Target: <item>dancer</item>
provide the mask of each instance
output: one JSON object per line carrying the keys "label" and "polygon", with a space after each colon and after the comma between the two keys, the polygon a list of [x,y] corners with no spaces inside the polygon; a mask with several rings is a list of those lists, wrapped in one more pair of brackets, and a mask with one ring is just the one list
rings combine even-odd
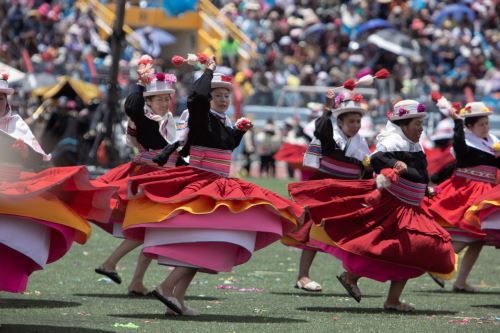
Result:
{"label": "dancer", "polygon": [[[162,159],[161,152],[168,144],[176,142],[176,131],[175,122],[170,111],[171,97],[175,92],[173,85],[177,81],[173,74],[154,73],[152,66],[152,60],[148,55],[140,58],[138,70],[139,78],[137,90],[129,95],[124,103],[125,111],[128,117],[127,142],[139,150],[133,161],[116,167],[97,179],[95,183],[111,184],[119,187],[119,193],[126,194],[129,178],[134,176],[143,174],[161,169],[152,159],[157,158]],[[125,239],[101,265],[95,269],[96,273],[107,276],[116,283],[120,284],[122,280],[116,270],[117,263],[127,254],[139,246],[141,242]],[[94,222],[110,233],[117,237],[123,238],[121,227],[127,203],[118,195],[111,201],[112,218],[104,223]],[[143,283],[144,275],[151,261],[140,252],[132,280],[128,286],[128,296],[143,296],[149,293]],[[175,167],[178,155],[175,151],[166,164],[165,168]]]}
{"label": "dancer", "polygon": [[[304,163],[315,172],[309,175],[308,180],[333,178],[338,179],[358,179],[362,177],[371,178],[372,172],[364,167],[362,162],[370,153],[367,143],[358,133],[361,127],[361,118],[366,111],[361,105],[362,96],[346,91],[341,93],[337,99],[336,108],[332,110],[334,94],[334,90],[329,90],[326,95],[327,101],[323,115],[315,121],[314,137],[304,157]],[[286,245],[296,246],[303,249],[301,254],[298,277],[295,287],[308,291],[322,291],[321,285],[310,279],[310,268],[317,252],[322,247],[327,245],[310,238],[311,229],[315,232],[319,232],[311,219],[308,222],[295,231],[285,236],[282,241]],[[299,204],[305,207],[318,202],[310,197],[301,195],[301,182],[289,186],[291,197]]]}
{"label": "dancer", "polygon": [[454,249],[457,254],[467,246],[467,250],[463,258],[457,278],[453,286],[453,292],[477,292],[477,289],[467,284],[467,279],[477,259],[484,244],[485,234],[479,228],[470,226],[464,219],[465,212],[483,195],[490,191],[496,183],[496,174],[500,166],[500,159],[492,146],[499,140],[489,132],[489,116],[493,113],[481,102],[470,102],[458,113],[454,108],[449,112],[455,124],[453,142],[453,147],[457,162],[457,169],[452,177],[440,184],[438,194],[430,203],[429,209],[439,223],[446,227],[452,236]]}
{"label": "dancer", "polygon": [[144,253],[157,259],[159,264],[177,267],[152,293],[168,307],[167,314],[198,315],[198,311],[187,306],[184,301],[184,296],[191,281],[198,271],[213,273],[232,270],[234,266],[242,264],[249,260],[253,252],[278,240],[295,225],[303,212],[302,208],[270,191],[239,179],[229,177],[232,150],[238,146],[244,134],[253,125],[243,118],[233,126],[225,113],[228,109],[232,88],[231,78],[214,72],[216,65],[214,59],[210,59],[202,76],[194,83],[188,100],[189,118],[189,131],[186,144],[180,154],[190,156],[190,166],[158,171],[131,179],[131,191],[137,195],[127,206],[124,224],[125,236],[144,242]]}
{"label": "dancer", "polygon": [[[308,188],[303,186],[301,195],[306,195],[309,188],[309,196],[321,199],[325,203],[310,206],[309,211],[313,221],[320,221],[330,239],[330,252],[342,261],[345,271],[338,278],[349,294],[359,302],[362,296],[357,284],[359,277],[367,277],[381,282],[392,281],[383,309],[404,312],[415,310],[412,306],[399,300],[408,279],[417,277],[426,272],[433,272],[441,274],[446,278],[454,271],[455,255],[452,248],[450,236],[419,206],[425,194],[431,195],[432,191],[427,187],[428,181],[425,156],[419,143],[425,110],[423,105],[413,100],[403,100],[394,105],[385,129],[377,138],[377,149],[370,160],[375,172],[379,174],[376,180],[334,180],[330,179],[307,182]],[[329,194],[333,198],[329,201],[325,200]]]}
{"label": "dancer", "polygon": [[51,168],[35,173],[27,170],[42,167],[44,161],[50,161],[50,156],[45,153],[23,119],[11,110],[6,97],[15,91],[7,85],[8,74],[0,74],[0,256],[0,291],[18,293],[26,291],[29,277],[34,271],[43,269],[46,265],[59,259],[69,251],[74,241],[83,244],[89,239],[91,229],[86,219],[107,219],[107,206],[100,203],[107,202],[117,189],[109,186],[95,186],[90,184],[87,170],[84,166]]}

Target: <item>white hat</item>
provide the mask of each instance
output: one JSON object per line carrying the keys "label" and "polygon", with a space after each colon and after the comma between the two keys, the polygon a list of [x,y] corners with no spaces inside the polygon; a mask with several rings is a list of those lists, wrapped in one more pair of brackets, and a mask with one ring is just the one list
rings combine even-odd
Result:
{"label": "white hat", "polygon": [[0,73],[0,93],[4,93],[7,95],[11,95],[14,91],[14,89],[9,87],[7,80],[8,80],[8,73]]}
{"label": "white hat", "polygon": [[336,108],[332,111],[332,115],[336,118],[342,114],[352,112],[358,113],[362,116],[367,110],[361,106],[362,98],[364,98],[360,95],[349,91],[343,91],[338,94],[335,98],[335,106]]}
{"label": "white hat", "polygon": [[392,112],[388,116],[391,121],[395,120],[399,120],[412,118],[423,117],[426,115],[426,110],[424,105],[415,100],[402,100],[394,105]]}
{"label": "white hat", "polygon": [[466,104],[464,108],[460,110],[460,116],[466,118],[471,117],[488,116],[492,114],[493,112],[482,102],[471,102]]}
{"label": "white hat", "polygon": [[232,77],[221,73],[214,73],[213,76],[211,83],[211,87],[212,89],[221,88],[225,88],[231,91],[232,91],[233,88],[232,83]]}
{"label": "white hat", "polygon": [[439,122],[434,132],[431,136],[430,138],[432,141],[448,139],[452,139],[454,134],[454,123],[452,119],[450,118],[446,118]]}
{"label": "white hat", "polygon": [[146,85],[146,89],[143,93],[144,97],[156,95],[167,94],[171,94],[175,93],[174,84],[177,80],[174,74],[170,74],[156,73],[152,81]]}

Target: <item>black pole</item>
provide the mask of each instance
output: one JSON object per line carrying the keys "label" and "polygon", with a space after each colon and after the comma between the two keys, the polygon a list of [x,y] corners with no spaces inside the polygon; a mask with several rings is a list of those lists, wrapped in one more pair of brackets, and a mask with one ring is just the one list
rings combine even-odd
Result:
{"label": "black pole", "polygon": [[119,88],[117,80],[118,76],[120,56],[121,54],[121,48],[124,37],[123,24],[124,24],[125,6],[126,0],[116,0],[116,16],[111,37],[111,41],[112,63],[109,74],[107,104],[108,108],[107,117],[104,122],[106,126],[105,138],[111,139],[114,121],[115,120],[118,108],[119,92]]}

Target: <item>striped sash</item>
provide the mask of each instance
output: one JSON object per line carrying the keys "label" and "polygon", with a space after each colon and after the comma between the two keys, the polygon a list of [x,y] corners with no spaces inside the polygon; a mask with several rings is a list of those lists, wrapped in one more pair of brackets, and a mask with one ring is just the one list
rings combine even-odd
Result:
{"label": "striped sash", "polygon": [[361,167],[357,165],[350,163],[339,161],[329,157],[323,156],[320,159],[319,170],[336,178],[345,179],[359,179],[361,175]]}
{"label": "striped sash", "polygon": [[19,179],[20,173],[22,169],[20,165],[16,164],[0,163],[0,181],[15,181]]}
{"label": "striped sash", "polygon": [[400,200],[407,203],[412,205],[419,206],[425,194],[426,189],[427,185],[422,183],[417,183],[407,180],[403,178],[399,178],[399,181],[390,185],[386,190]]}
{"label": "striped sash", "polygon": [[212,172],[228,177],[230,173],[231,161],[231,150],[225,150],[214,148],[205,147],[199,146],[191,146],[190,151],[190,166],[204,170]]}
{"label": "striped sash", "polygon": [[463,168],[457,168],[455,174],[457,176],[473,180],[488,183],[495,184],[497,183],[496,179],[496,175],[497,169],[495,166],[483,165],[478,166]]}
{"label": "striped sash", "polygon": [[321,155],[322,149],[321,151],[321,146],[319,142],[317,143],[313,141],[309,144],[305,153],[304,154],[303,162],[303,166],[309,167],[317,169],[319,168],[320,161]]}
{"label": "striped sash", "polygon": [[[134,163],[143,164],[149,165],[157,167],[161,167],[160,166],[152,161],[152,159],[162,152],[162,148],[157,150],[141,151],[134,157],[133,161]],[[162,168],[172,168],[176,166],[176,162],[178,157],[178,154],[175,150],[169,157],[168,161],[167,162]]]}

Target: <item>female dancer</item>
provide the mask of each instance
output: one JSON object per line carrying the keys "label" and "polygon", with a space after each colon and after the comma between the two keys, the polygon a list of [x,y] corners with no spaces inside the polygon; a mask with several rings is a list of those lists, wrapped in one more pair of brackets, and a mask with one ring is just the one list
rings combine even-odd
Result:
{"label": "female dancer", "polygon": [[453,286],[453,291],[460,292],[474,292],[478,291],[467,283],[468,276],[481,251],[486,235],[476,226],[472,226],[464,220],[465,213],[480,197],[490,191],[496,183],[496,174],[500,166],[500,159],[492,146],[499,141],[489,131],[489,121],[488,116],[493,113],[481,102],[468,103],[458,114],[455,110],[450,111],[450,115],[455,121],[453,147],[457,162],[457,168],[453,176],[442,183],[439,187],[438,195],[431,201],[429,209],[439,223],[446,227],[452,236],[454,249],[457,254],[466,247],[468,248],[463,258],[457,278]]}
{"label": "female dancer", "polygon": [[[371,164],[378,175],[376,180],[325,180],[308,182],[311,196],[323,199],[330,195],[333,199],[322,204],[308,206],[313,221],[320,221],[331,242],[331,253],[341,260],[346,271],[338,278],[349,294],[359,302],[362,296],[356,283],[360,277],[367,277],[381,282],[392,281],[383,309],[406,312],[414,310],[412,306],[400,301],[400,296],[408,279],[417,277],[427,271],[446,275],[454,271],[455,255],[452,249],[450,237],[440,226],[433,222],[432,217],[421,208],[420,204],[425,194],[430,192],[427,188],[428,179],[426,160],[419,142],[425,110],[424,105],[412,100],[405,100],[395,104],[385,129],[377,138],[377,150],[371,157]],[[303,195],[307,194],[304,187]]]}
{"label": "female dancer", "polygon": [[[129,119],[127,131],[127,141],[140,151],[132,162],[118,166],[96,180],[97,183],[111,184],[119,187],[119,193],[126,194],[129,178],[134,176],[144,174],[161,168],[152,160],[159,155],[168,144],[176,142],[176,127],[172,114],[169,110],[171,97],[175,92],[173,85],[176,81],[175,76],[170,74],[154,73],[152,66],[152,59],[147,56],[143,56],[140,61],[138,72],[139,80],[136,91],[129,95],[124,103],[125,111]],[[141,242],[125,239],[101,265],[95,269],[96,273],[104,275],[120,285],[121,278],[116,271],[116,265],[124,256],[139,246]],[[127,200],[121,200],[119,194],[111,203],[112,215],[111,219],[105,223],[97,223],[100,227],[118,237],[123,237],[121,226],[124,216]],[[132,279],[128,287],[128,296],[142,296],[148,294],[143,282],[145,272],[151,261],[140,252],[137,265]],[[173,153],[165,166],[166,168],[175,167],[178,154]]]}
{"label": "female dancer", "polygon": [[293,227],[303,212],[302,208],[268,190],[235,178],[229,178],[232,150],[238,146],[246,130],[253,126],[245,119],[238,120],[234,128],[226,114],[232,89],[231,78],[213,72],[216,66],[215,61],[210,59],[202,76],[193,85],[192,92],[188,99],[189,121],[189,131],[186,144],[180,154],[190,154],[190,166],[158,171],[131,179],[131,191],[139,196],[130,201],[127,208],[124,224],[124,235],[144,242],[144,253],[157,259],[159,264],[177,266],[164,282],[154,290],[153,294],[168,307],[167,314],[198,315],[198,311],[188,307],[184,302],[184,294],[197,271],[213,273],[232,270],[234,266],[242,264],[249,260],[252,253],[278,240]]}
{"label": "female dancer", "polygon": [[89,183],[87,169],[83,166],[50,168],[37,173],[28,172],[27,169],[39,168],[43,161],[50,161],[50,156],[45,154],[38,142],[27,125],[19,115],[12,113],[6,97],[15,91],[7,85],[8,74],[0,74],[0,81],[0,291],[22,292],[26,290],[29,277],[34,271],[43,269],[45,265],[59,259],[69,251],[74,240],[83,245],[90,236],[91,228],[85,219],[104,219],[108,218],[106,205],[101,203],[107,202],[117,189],[109,186],[94,186]]}
{"label": "female dancer", "polygon": [[[362,162],[370,153],[367,143],[358,133],[361,127],[361,118],[366,111],[360,104],[362,96],[348,92],[344,92],[338,96],[335,110],[330,109],[333,104],[334,91],[327,91],[327,103],[325,111],[315,122],[314,137],[304,157],[304,164],[315,171],[308,180],[332,178],[337,179],[358,179],[363,176],[371,178],[372,171],[364,169]],[[295,287],[308,291],[321,291],[321,286],[309,278],[309,271],[319,247],[328,246],[310,238],[311,229],[317,229],[312,220],[309,221],[295,231],[285,236],[282,241],[284,244],[298,247],[303,249],[301,256],[298,277]],[[302,195],[302,189],[305,183],[289,184],[290,194],[297,203],[305,207],[318,202],[314,198]]]}

